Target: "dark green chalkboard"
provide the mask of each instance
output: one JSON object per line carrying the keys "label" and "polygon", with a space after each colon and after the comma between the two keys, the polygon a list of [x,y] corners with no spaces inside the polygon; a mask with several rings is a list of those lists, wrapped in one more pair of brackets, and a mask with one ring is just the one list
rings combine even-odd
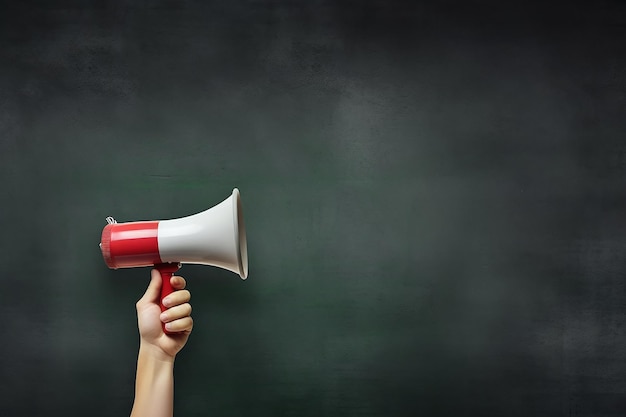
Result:
{"label": "dark green chalkboard", "polygon": [[618,1],[582,6],[498,2],[411,4],[400,2],[155,2],[63,2],[3,3],[0,12],[0,263],[3,267],[0,312],[2,319],[0,416],[116,416],[130,413],[138,341],[134,305],[149,281],[149,269],[108,270],[97,248],[106,215],[121,221],[177,218],[201,211],[227,198],[234,186],[241,191],[248,238],[250,270],[247,282],[227,271],[202,265],[181,268],[193,295],[194,332],[176,361],[176,416],[617,416],[626,413],[624,280],[626,223],[625,8]]}

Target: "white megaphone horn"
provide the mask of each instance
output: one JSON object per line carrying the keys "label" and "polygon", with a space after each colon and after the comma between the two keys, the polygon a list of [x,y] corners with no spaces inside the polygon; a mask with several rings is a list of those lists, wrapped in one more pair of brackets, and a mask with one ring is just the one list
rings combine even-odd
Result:
{"label": "white megaphone horn", "polygon": [[242,279],[247,279],[248,272],[247,242],[239,190],[235,188],[230,197],[213,207],[197,214],[175,219],[118,223],[111,217],[107,218],[108,225],[103,228],[100,246],[105,263],[110,269],[152,266],[159,270],[163,279],[161,299],[173,291],[170,281],[172,274],[178,270],[183,263],[216,266],[239,274]]}

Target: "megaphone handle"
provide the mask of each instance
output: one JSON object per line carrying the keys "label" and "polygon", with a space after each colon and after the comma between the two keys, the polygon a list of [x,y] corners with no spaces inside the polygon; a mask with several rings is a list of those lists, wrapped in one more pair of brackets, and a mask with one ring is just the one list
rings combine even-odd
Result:
{"label": "megaphone handle", "polygon": [[[179,270],[181,265],[178,263],[164,263],[160,264],[156,264],[155,267],[161,275],[162,280],[162,284],[161,295],[159,301],[160,307],[163,312],[166,308],[163,304],[163,298],[170,294],[174,291],[171,282],[171,278],[175,272]],[[162,323],[162,327],[164,332],[169,334],[170,332],[165,329],[165,325],[166,324]]]}

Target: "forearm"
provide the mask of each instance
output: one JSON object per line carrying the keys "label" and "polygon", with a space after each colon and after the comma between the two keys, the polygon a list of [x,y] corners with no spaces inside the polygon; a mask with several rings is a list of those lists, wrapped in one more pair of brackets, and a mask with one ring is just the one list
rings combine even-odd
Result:
{"label": "forearm", "polygon": [[166,355],[153,346],[147,346],[142,343],[139,350],[135,388],[135,398],[131,414],[131,417],[173,417],[173,389],[174,379],[173,374],[174,358]]}

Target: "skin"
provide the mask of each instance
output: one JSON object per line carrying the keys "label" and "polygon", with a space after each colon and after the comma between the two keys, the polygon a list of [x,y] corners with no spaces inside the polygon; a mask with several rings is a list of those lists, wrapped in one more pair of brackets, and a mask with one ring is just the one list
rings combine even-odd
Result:
{"label": "skin", "polygon": [[[157,270],[151,270],[151,281],[144,295],[136,304],[140,340],[135,387],[135,398],[130,417],[173,417],[173,392],[174,378],[173,373],[175,357],[185,345],[192,330],[193,322],[191,317],[190,292],[185,289],[186,283],[183,277],[177,276],[171,277],[171,282],[174,289],[173,293],[164,298],[163,303],[168,309],[162,313],[159,304],[159,300],[161,288],[161,276]],[[165,333],[162,329],[162,323],[166,323],[167,331],[175,333]]]}

